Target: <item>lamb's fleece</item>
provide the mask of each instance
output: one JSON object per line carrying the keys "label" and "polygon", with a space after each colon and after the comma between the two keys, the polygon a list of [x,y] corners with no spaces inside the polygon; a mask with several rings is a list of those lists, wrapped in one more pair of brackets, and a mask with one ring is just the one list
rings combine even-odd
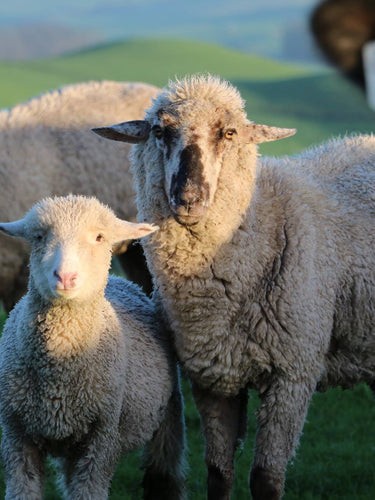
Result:
{"label": "lamb's fleece", "polygon": [[232,481],[234,450],[246,427],[247,388],[258,389],[261,398],[254,460],[250,482],[253,498],[260,500],[281,498],[286,466],[297,445],[311,397],[315,389],[338,385],[345,387],[364,381],[375,387],[375,139],[372,135],[336,139],[296,156],[257,160],[257,143],[289,136],[295,131],[253,124],[247,120],[241,95],[229,84],[211,76],[189,78],[173,83],[161,93],[141,123],[123,123],[96,131],[117,140],[139,139],[132,156],[140,219],[159,224],[160,230],[143,243],[156,288],[155,299],[159,301],[174,332],[178,355],[193,382],[195,398],[202,418],[206,440],[209,498],[229,499]]}
{"label": "lamb's fleece", "polygon": [[[90,128],[104,122],[108,124],[124,119],[142,119],[145,110],[159,89],[147,84],[104,81],[70,85],[15,106],[8,110],[0,110],[0,220],[8,221],[20,218],[30,206],[44,197],[54,195],[65,195],[70,193],[94,195],[113,208],[118,216],[130,220],[135,220],[136,210],[132,178],[129,172],[128,145],[109,143],[97,138],[90,132]],[[0,297],[8,311],[26,291],[28,251],[26,245],[19,241],[7,239],[0,233]],[[143,284],[143,269],[138,279],[132,271],[138,264],[123,262],[131,278]]]}
{"label": "lamb's fleece", "polygon": [[34,206],[22,220],[0,225],[0,230],[10,235],[25,238],[31,246],[29,290],[11,312],[5,325],[0,344],[0,417],[2,428],[2,453],[6,477],[6,500],[36,500],[42,497],[45,459],[47,454],[56,458],[61,473],[63,489],[68,499],[107,499],[111,479],[121,454],[149,443],[145,459],[145,499],[184,499],[183,462],[184,434],[181,396],[179,390],[177,368],[166,330],[152,302],[136,285],[121,278],[108,275],[112,246],[116,241],[142,237],[156,230],[153,226],[122,221],[96,199],[70,195],[66,197],[46,199]]}

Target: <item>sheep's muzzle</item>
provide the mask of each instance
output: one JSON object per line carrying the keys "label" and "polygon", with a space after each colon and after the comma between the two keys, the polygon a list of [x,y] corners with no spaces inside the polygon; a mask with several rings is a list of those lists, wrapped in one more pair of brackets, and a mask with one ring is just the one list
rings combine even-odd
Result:
{"label": "sheep's muzzle", "polygon": [[198,223],[204,215],[208,206],[209,196],[209,187],[208,183],[204,181],[203,170],[203,165],[201,161],[201,152],[199,148],[196,144],[190,144],[182,150],[180,157],[179,169],[172,177],[169,193],[169,205],[172,213],[177,222],[183,225],[194,225]]}

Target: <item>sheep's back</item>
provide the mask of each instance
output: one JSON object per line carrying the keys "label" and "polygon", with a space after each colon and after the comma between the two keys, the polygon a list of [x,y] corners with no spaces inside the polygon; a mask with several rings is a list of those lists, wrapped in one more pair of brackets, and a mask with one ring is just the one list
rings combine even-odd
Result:
{"label": "sheep's back", "polygon": [[144,111],[151,103],[151,99],[157,95],[158,87],[140,82],[92,81],[68,85],[32,98],[25,103],[21,103],[7,110],[0,110],[0,130],[12,128],[21,128],[27,125],[42,125],[54,127],[62,127],[66,126],[79,128],[85,125],[88,127],[110,125],[117,121],[141,119]]}

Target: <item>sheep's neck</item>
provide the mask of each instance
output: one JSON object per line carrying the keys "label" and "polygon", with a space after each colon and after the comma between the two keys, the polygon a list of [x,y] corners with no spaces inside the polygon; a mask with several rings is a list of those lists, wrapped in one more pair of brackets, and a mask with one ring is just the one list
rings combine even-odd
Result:
{"label": "sheep's neck", "polygon": [[39,302],[34,300],[31,307],[35,308],[34,314],[35,322],[34,328],[36,335],[33,337],[39,342],[39,348],[47,354],[57,359],[64,359],[71,356],[77,356],[82,355],[95,348],[98,343],[103,319],[103,315],[97,313],[103,311],[103,307],[104,297],[99,297],[92,300],[88,303],[78,303],[75,301],[57,301],[47,304],[39,297]]}
{"label": "sheep's neck", "polygon": [[227,199],[230,189],[226,186],[219,187],[216,199],[209,211],[206,218],[197,225],[190,228],[178,224],[170,215],[163,223],[157,222],[161,229],[151,236],[148,240],[143,242],[148,262],[157,279],[165,273],[165,278],[170,284],[173,279],[179,280],[188,277],[210,278],[210,266],[220,250],[230,243],[244,220],[248,215],[248,210],[254,190],[254,185],[251,174],[248,174],[251,179],[246,183],[249,187],[236,197],[236,192],[231,194],[234,200]]}

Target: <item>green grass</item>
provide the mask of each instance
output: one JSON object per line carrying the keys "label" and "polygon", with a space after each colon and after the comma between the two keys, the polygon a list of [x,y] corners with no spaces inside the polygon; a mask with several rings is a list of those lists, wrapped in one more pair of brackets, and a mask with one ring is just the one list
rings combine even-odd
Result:
{"label": "green grass", "polygon": [[[245,99],[249,118],[256,122],[299,129],[296,136],[261,146],[261,154],[274,154],[295,153],[306,147],[335,135],[356,132],[373,132],[375,114],[368,109],[363,93],[333,72],[313,72],[308,68],[277,63],[208,44],[167,40],[141,40],[108,45],[57,59],[19,64],[0,63],[0,106],[10,106],[42,92],[65,84],[93,79],[111,79],[129,81],[144,81],[161,86],[170,78],[188,73],[207,72],[220,75],[237,85]],[[297,455],[287,472],[285,500],[369,500],[375,498],[375,476],[373,472],[375,449],[375,407],[372,394],[366,386],[361,385],[352,391],[331,390],[324,394],[316,394],[312,402]],[[199,419],[192,400],[189,385],[185,379],[183,386],[185,397],[190,469],[188,477],[189,500],[205,500],[206,473],[203,458],[204,448]],[[134,453],[121,460],[112,484],[111,500],[136,500],[141,498],[140,453]],[[255,411],[259,401],[253,392],[249,407],[249,438],[236,456],[236,476],[232,499],[243,500],[248,498],[247,478],[252,459],[255,430]],[[58,498],[51,477],[46,487],[46,499],[51,500]],[[0,469],[0,498],[4,497],[4,484]],[[4,312],[0,312],[0,332],[5,318]]]}
{"label": "green grass", "polygon": [[68,83],[92,79],[109,79],[129,81],[143,81],[162,86],[166,84],[169,78],[195,72],[210,72],[231,79],[257,79],[290,78],[307,74],[311,71],[299,65],[287,65],[234,51],[214,45],[181,40],[134,40],[102,46],[54,59],[17,63],[0,63],[0,106],[9,106],[40,92]]}

